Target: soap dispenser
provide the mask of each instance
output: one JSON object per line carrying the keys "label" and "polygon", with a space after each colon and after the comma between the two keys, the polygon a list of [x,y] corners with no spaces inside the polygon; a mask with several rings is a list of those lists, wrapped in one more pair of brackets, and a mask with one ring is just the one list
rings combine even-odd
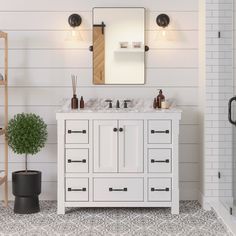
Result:
{"label": "soap dispenser", "polygon": [[163,94],[161,88],[159,91],[159,95],[158,95],[156,100],[157,102],[157,108],[161,108],[161,102],[165,100],[165,96]]}
{"label": "soap dispenser", "polygon": [[84,101],[83,96],[81,96],[80,103],[80,109],[83,109],[84,107]]}

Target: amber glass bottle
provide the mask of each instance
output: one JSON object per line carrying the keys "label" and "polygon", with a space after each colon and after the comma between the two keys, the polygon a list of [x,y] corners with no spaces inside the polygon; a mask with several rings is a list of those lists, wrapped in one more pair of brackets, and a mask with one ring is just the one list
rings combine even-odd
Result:
{"label": "amber glass bottle", "polygon": [[78,109],[78,99],[76,95],[77,94],[74,94],[71,100],[71,109]]}

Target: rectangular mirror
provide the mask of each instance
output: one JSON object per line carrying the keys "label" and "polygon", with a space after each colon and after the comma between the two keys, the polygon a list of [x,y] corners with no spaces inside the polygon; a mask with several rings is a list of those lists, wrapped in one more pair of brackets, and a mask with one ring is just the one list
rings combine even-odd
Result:
{"label": "rectangular mirror", "polygon": [[93,11],[93,83],[96,84],[144,84],[145,80],[145,8],[94,8]]}

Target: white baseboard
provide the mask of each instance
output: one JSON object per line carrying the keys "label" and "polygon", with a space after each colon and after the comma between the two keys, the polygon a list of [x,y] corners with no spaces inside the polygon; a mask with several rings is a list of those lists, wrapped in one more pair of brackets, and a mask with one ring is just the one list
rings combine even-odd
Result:
{"label": "white baseboard", "polygon": [[212,202],[211,205],[214,210],[215,210],[218,215],[222,220],[231,232],[232,234],[236,236],[236,216],[233,216],[229,214],[229,212],[223,204],[219,201],[215,202]]}
{"label": "white baseboard", "polygon": [[212,206],[211,205],[212,202],[217,202],[219,200],[218,197],[209,197],[203,196],[205,195],[201,192],[199,192],[199,195],[198,200],[204,210],[211,210]]}

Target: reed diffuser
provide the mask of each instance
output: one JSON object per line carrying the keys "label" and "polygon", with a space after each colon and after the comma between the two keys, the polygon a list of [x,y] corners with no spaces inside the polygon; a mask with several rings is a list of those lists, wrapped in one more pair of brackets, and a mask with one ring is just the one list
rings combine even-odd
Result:
{"label": "reed diffuser", "polygon": [[77,76],[76,76],[72,74],[71,76],[72,82],[73,96],[71,100],[71,109],[78,109],[78,99],[76,94],[77,84]]}

